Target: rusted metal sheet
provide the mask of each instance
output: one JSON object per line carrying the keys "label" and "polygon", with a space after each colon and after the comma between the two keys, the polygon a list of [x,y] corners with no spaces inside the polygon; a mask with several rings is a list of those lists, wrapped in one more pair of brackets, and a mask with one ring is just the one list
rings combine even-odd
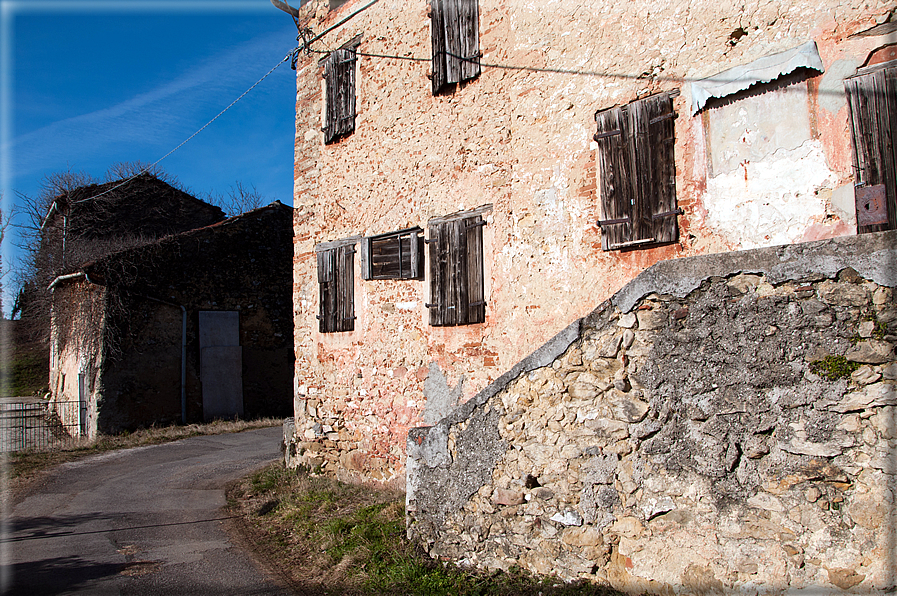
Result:
{"label": "rusted metal sheet", "polygon": [[875,186],[858,187],[855,191],[857,223],[858,226],[868,226],[886,224],[888,223],[888,213],[885,188],[885,184],[873,185]]}

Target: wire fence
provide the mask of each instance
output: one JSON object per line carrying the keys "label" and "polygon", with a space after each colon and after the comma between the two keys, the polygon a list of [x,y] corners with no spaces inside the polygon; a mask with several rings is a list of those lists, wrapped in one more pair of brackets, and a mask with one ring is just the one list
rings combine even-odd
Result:
{"label": "wire fence", "polygon": [[15,452],[27,450],[50,450],[74,444],[86,432],[81,423],[86,419],[83,403],[77,401],[51,402],[40,400],[30,400],[2,399],[0,403],[0,452]]}

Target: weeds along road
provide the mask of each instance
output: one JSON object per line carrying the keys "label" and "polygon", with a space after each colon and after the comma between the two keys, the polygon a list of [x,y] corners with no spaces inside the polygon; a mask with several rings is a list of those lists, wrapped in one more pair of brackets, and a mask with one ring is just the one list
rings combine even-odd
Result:
{"label": "weeds along road", "polygon": [[272,427],[232,434],[200,436],[160,445],[116,451],[61,465],[33,485],[11,507],[5,535],[1,537],[5,594],[134,594],[221,595],[286,594],[290,593],[231,541],[225,529],[225,484],[279,458],[280,427]]}

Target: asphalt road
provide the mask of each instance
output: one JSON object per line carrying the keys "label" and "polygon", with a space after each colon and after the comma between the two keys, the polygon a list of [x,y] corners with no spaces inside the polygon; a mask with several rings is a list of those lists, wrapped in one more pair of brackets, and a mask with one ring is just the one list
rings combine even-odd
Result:
{"label": "asphalt road", "polygon": [[6,534],[0,543],[6,559],[7,594],[113,594],[242,595],[290,593],[230,541],[226,528],[224,485],[279,457],[280,428],[275,427],[233,434],[196,437],[166,444],[112,452],[59,466],[12,507]]}

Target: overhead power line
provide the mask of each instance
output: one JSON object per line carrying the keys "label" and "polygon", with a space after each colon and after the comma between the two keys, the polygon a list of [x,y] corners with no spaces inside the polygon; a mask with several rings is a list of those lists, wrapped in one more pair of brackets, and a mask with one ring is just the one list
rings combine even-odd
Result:
{"label": "overhead power line", "polygon": [[80,203],[98,198],[115,190],[123,186],[137,177],[151,170],[161,162],[191,140],[209,126],[242,99],[257,86],[283,64],[291,59],[299,50],[299,48],[294,48],[287,55],[227,106],[215,116],[178,145],[160,158],[126,179],[124,179],[118,184],[102,192],[87,198],[76,201],[73,203]]}

